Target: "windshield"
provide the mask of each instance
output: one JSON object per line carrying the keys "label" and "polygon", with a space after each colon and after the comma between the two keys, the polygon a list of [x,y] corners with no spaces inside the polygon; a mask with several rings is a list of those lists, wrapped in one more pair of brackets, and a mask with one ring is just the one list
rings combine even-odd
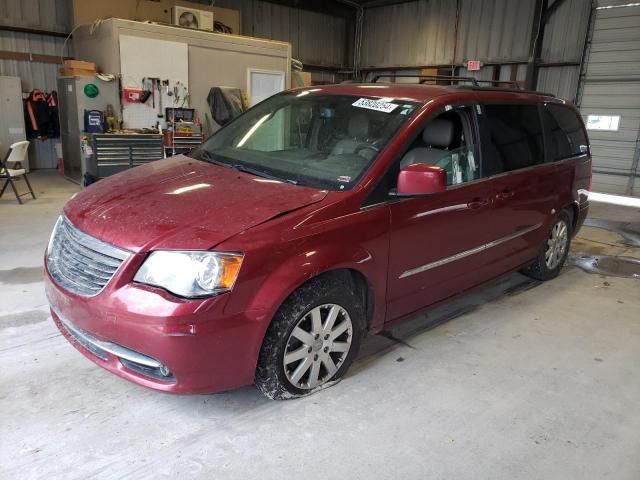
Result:
{"label": "windshield", "polygon": [[217,132],[191,154],[194,158],[225,165],[260,176],[330,190],[344,190],[352,188],[379,152],[418,107],[418,103],[385,99],[362,98],[351,96],[311,94],[308,90],[298,93],[284,93],[276,95],[254,107]]}

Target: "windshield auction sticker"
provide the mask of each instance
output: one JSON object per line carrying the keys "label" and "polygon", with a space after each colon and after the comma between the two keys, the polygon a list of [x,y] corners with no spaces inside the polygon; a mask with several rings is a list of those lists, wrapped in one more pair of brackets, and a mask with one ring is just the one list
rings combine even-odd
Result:
{"label": "windshield auction sticker", "polygon": [[352,104],[352,106],[389,113],[399,106],[398,105],[391,103],[370,99],[364,98],[360,98]]}

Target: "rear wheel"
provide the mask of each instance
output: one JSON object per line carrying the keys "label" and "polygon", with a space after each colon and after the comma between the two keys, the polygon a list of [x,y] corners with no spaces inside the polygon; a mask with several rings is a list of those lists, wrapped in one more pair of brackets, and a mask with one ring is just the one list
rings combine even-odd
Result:
{"label": "rear wheel", "polygon": [[337,277],[327,276],[311,281],[292,294],[279,310],[267,332],[261,351],[255,381],[256,385],[261,392],[271,399],[284,399],[303,396],[336,382],[344,375],[357,354],[364,331],[364,311],[360,297],[353,289],[342,284]]}
{"label": "rear wheel", "polygon": [[523,273],[533,278],[540,280],[548,280],[556,277],[559,273],[566,260],[570,248],[571,228],[571,217],[567,211],[561,211],[553,224],[548,237],[541,248],[535,261],[530,266],[523,270]]}

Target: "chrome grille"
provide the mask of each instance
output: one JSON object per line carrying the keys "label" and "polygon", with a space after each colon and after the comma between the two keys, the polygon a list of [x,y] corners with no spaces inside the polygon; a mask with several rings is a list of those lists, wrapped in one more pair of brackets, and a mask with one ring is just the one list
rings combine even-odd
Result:
{"label": "chrome grille", "polygon": [[100,292],[113,276],[120,265],[128,257],[129,252],[112,246],[94,238],[82,232],[72,225],[66,217],[61,216],[55,226],[49,244],[47,252],[47,268],[57,284],[69,291],[82,296],[93,296]]}

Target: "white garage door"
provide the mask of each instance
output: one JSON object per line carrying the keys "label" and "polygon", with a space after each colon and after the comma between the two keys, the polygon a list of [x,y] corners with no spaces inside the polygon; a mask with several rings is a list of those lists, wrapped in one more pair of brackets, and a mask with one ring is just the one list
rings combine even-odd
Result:
{"label": "white garage door", "polygon": [[640,4],[636,1],[600,0],[596,11],[590,48],[587,60],[580,104],[591,142],[593,159],[593,191],[636,196],[640,196],[640,172],[638,165],[640,154]]}

